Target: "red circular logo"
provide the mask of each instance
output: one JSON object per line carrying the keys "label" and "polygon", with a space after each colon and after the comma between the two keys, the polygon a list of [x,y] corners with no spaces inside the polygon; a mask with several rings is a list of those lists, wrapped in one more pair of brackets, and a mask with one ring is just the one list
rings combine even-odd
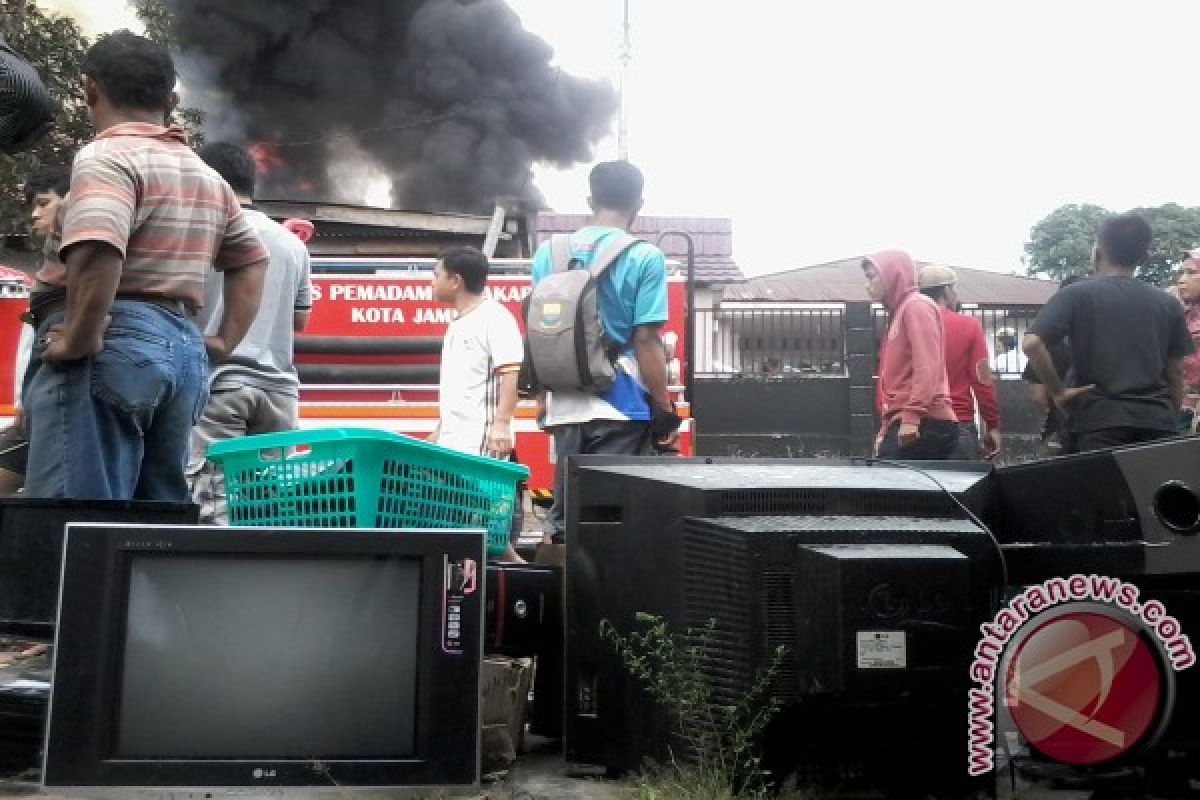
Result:
{"label": "red circular logo", "polygon": [[1050,758],[1070,764],[1094,764],[1117,757],[1135,746],[1158,717],[1163,692],[1160,660],[1138,632],[1119,619],[1096,611],[1070,611],[1054,617],[1032,630],[1014,650],[1006,675],[1006,704],[1017,727],[1031,745]]}

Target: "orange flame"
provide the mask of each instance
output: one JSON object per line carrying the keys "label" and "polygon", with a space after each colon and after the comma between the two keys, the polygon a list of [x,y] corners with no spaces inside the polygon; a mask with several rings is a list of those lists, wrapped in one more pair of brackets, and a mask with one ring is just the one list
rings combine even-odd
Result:
{"label": "orange flame", "polygon": [[248,145],[247,150],[255,163],[257,175],[266,175],[284,164],[276,146],[269,142],[255,142]]}

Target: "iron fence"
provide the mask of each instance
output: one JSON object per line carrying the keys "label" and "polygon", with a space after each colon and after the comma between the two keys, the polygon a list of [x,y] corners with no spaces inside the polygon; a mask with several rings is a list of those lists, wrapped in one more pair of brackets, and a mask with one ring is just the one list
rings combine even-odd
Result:
{"label": "iron fence", "polygon": [[697,309],[695,324],[695,376],[700,379],[736,379],[789,380],[813,377],[845,375],[845,316],[843,307],[813,307]]}
{"label": "iron fence", "polygon": [[[846,375],[846,324],[844,306],[818,306],[749,308],[741,306],[697,310],[695,324],[695,377],[702,379],[748,379],[783,380]],[[974,307],[963,307],[959,312],[980,321],[994,375],[999,379],[1019,379],[1027,362],[1021,350],[1021,341],[1039,310],[1039,306]],[[872,310],[876,347],[886,332],[888,321],[887,309],[876,305]]]}
{"label": "iron fence", "polygon": [[[1021,350],[1021,341],[1040,309],[1037,305],[999,307],[982,307],[970,306],[961,308],[960,313],[978,320],[982,326],[993,374],[997,379],[1019,379],[1028,361]],[[873,310],[876,343],[882,340],[888,325],[887,310],[877,305]]]}

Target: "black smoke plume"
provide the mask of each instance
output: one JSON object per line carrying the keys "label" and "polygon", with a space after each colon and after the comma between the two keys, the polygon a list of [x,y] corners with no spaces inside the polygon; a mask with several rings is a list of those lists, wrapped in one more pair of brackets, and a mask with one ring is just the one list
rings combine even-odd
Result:
{"label": "black smoke plume", "polygon": [[550,65],[552,50],[544,40],[524,30],[518,17],[502,0],[166,0],[174,16],[173,34],[181,49],[179,67],[190,96],[206,97],[209,136],[234,136],[259,147],[260,163],[271,167],[259,178],[261,198],[361,202],[364,188],[330,176],[330,166],[350,150],[374,162],[391,180],[393,205],[401,208],[478,213],[489,210],[498,197],[516,197],[528,207],[540,207],[541,198],[531,179],[531,165],[538,162],[566,166],[592,159],[592,146],[608,131],[617,103],[610,83],[573,77]]}

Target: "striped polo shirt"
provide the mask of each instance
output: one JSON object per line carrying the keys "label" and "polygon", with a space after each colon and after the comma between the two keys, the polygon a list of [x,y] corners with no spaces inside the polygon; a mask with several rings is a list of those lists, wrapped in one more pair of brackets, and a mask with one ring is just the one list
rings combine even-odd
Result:
{"label": "striped polo shirt", "polygon": [[[78,153],[73,166],[71,189],[63,222],[59,254],[65,262],[71,246],[86,242],[103,242],[117,249],[124,259],[117,292],[145,294],[183,301],[197,308],[203,304],[205,277],[210,269],[235,269],[268,259],[268,253],[243,214],[231,188],[191,150],[179,125],[168,128],[146,123],[124,123],[107,128]],[[65,276],[45,275],[38,278],[53,285],[56,276],[65,284]]]}

